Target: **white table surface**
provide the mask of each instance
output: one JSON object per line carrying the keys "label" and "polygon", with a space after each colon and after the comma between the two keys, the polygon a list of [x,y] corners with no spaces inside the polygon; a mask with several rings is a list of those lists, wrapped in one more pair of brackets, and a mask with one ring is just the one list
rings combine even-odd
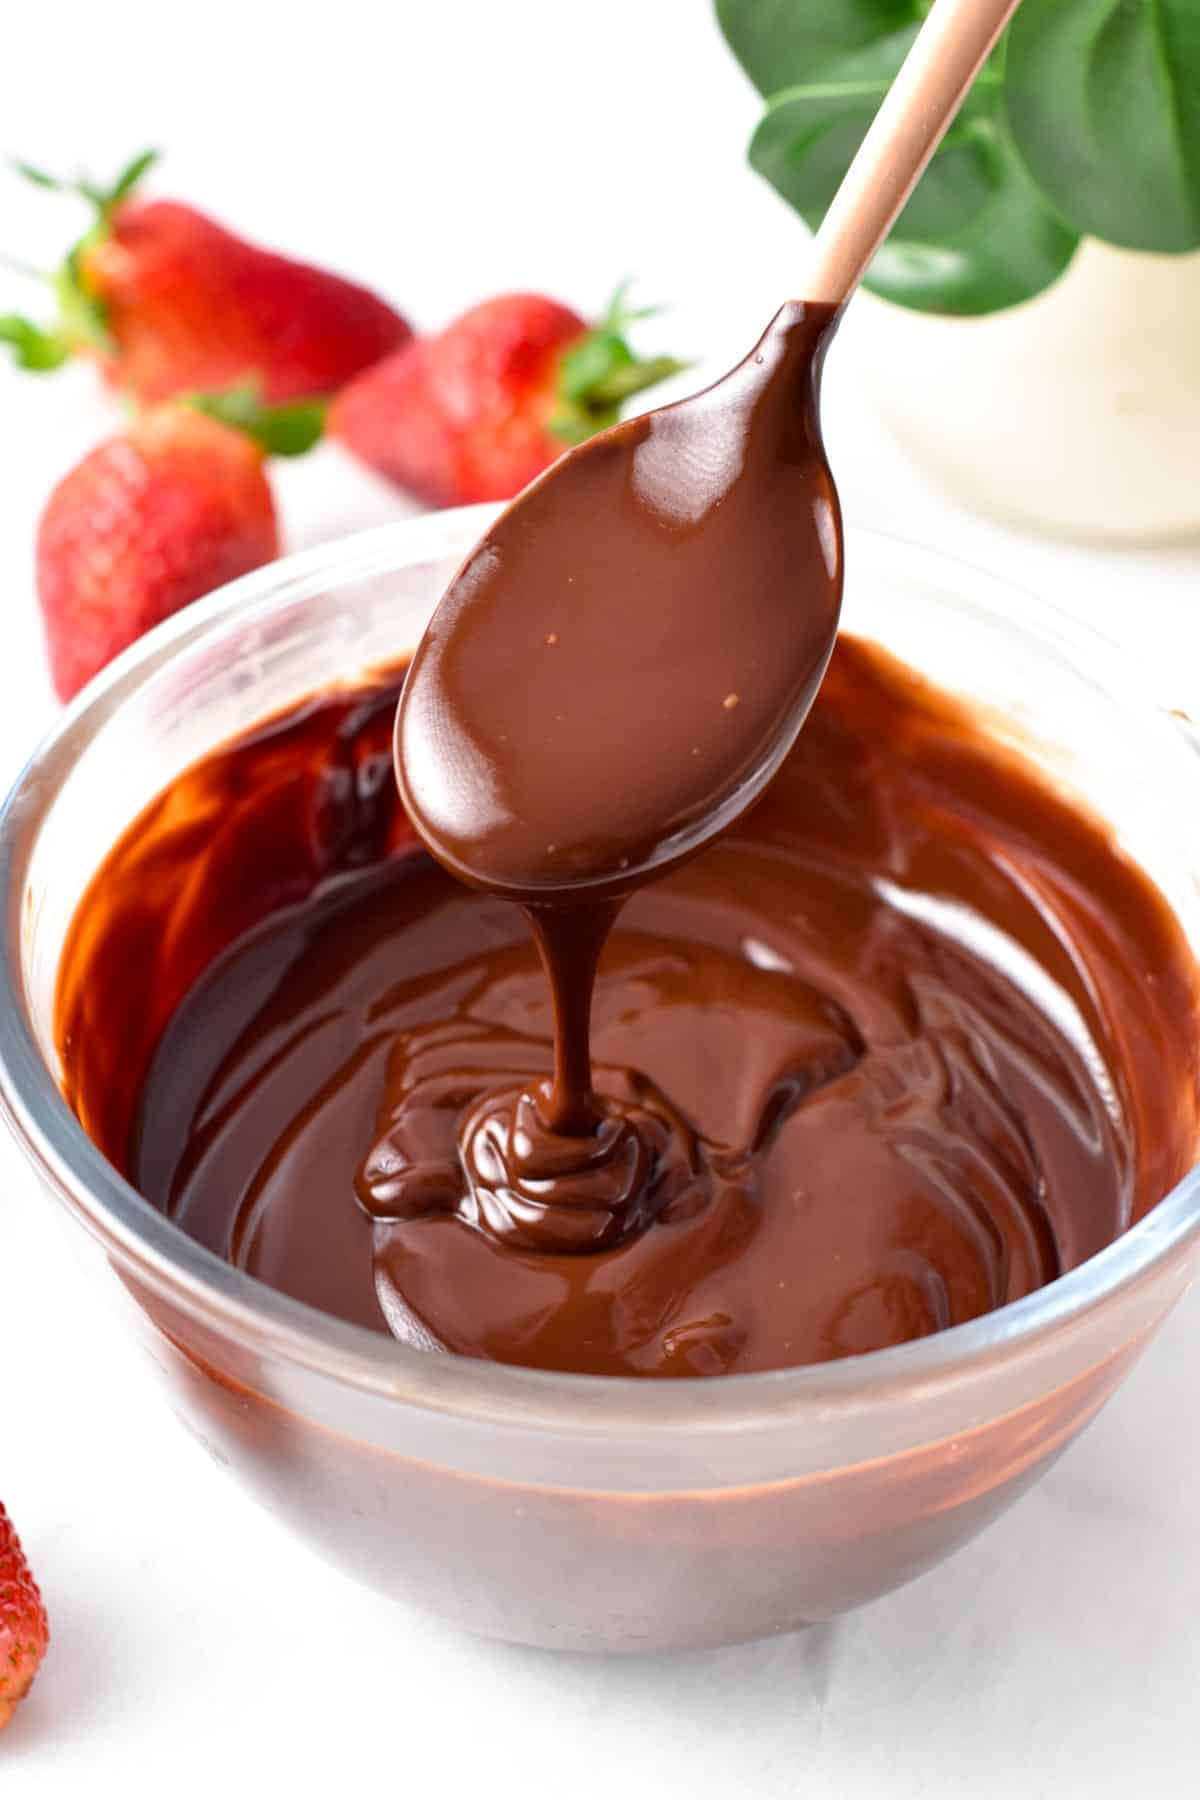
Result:
{"label": "white table surface", "polygon": [[[51,1609],[54,1645],[35,1693],[0,1743],[0,1794],[26,1800],[268,1793],[339,1795],[354,1785],[447,1797],[776,1797],[1192,1796],[1200,1741],[1200,1439],[1194,1426],[1200,1295],[1185,1303],[1124,1389],[1042,1485],[972,1547],[912,1587],[836,1624],[765,1645],[681,1657],[599,1662],[479,1643],[373,1596],[326,1568],[253,1506],[177,1427],[78,1271],[46,1202],[6,1137],[0,1144],[0,1494],[18,1522]],[[319,9],[220,0],[188,12],[132,0],[66,4],[5,20],[0,115],[9,146],[57,166],[89,162],[103,173],[146,141],[171,146],[161,189],[209,205],[250,234],[359,273],[431,326],[487,292],[534,284],[591,308],[626,269],[677,308],[659,330],[718,369],[744,348],[801,263],[796,223],[741,161],[756,105],[696,0],[461,0],[436,6],[351,0]],[[833,359],[826,404],[831,448],[849,518],[948,548],[1072,606],[1150,657],[1163,696],[1185,707],[1200,700],[1200,549],[1106,554],[1031,538],[967,516],[903,462],[859,398],[849,360]],[[29,561],[34,518],[49,484],[115,417],[85,369],[39,383],[0,372],[0,774],[6,782],[55,712],[43,670]],[[326,449],[278,476],[294,546],[404,513],[404,503]],[[52,256],[74,223],[68,209],[0,181],[0,241],[31,256]],[[0,277],[0,312],[28,297]]]}

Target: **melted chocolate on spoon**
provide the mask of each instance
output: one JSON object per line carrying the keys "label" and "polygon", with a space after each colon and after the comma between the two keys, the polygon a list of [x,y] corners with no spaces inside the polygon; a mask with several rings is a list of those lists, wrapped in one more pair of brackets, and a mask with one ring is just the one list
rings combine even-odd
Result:
{"label": "melted chocolate on spoon", "polygon": [[411,664],[396,723],[397,773],[405,809],[442,865],[471,884],[525,903],[555,903],[623,894],[715,837],[767,785],[804,721],[833,649],[842,591],[842,522],[818,427],[819,376],[836,314],[791,302],[779,312],[753,353],[724,379],[693,398],[630,420],[568,453],[509,507],[467,559],[439,605]]}
{"label": "melted chocolate on spoon", "polygon": [[[751,356],[703,394],[616,427],[569,454],[508,509],[462,566],[424,636],[406,681],[396,726],[397,775],[407,811],[432,853],[460,879],[526,905],[552,989],[556,1055],[550,1080],[518,1067],[514,1085],[497,1093],[489,1078],[465,1112],[460,1141],[472,1212],[547,1250],[596,1250],[643,1226],[674,1197],[682,1155],[665,1097],[652,1129],[646,1107],[592,1091],[588,1031],[595,971],[621,897],[690,856],[742,814],[770,781],[808,713],[833,647],[842,591],[842,527],[819,428],[819,378],[836,311],[792,303],[781,309]],[[371,1211],[411,1213],[424,1190],[403,1120],[369,1166],[362,1194]]]}

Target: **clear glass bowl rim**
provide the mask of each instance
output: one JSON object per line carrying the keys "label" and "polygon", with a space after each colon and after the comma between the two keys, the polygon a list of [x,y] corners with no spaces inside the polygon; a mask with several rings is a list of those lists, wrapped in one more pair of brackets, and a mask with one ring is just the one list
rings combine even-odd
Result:
{"label": "clear glass bowl rim", "polygon": [[[224,587],[156,628],[108,667],[64,712],[23,767],[0,811],[0,1107],[14,1136],[49,1187],[115,1258],[163,1298],[253,1353],[281,1357],[340,1383],[408,1405],[493,1425],[506,1420],[571,1433],[665,1433],[775,1426],[810,1412],[878,1405],[894,1395],[961,1382],[1040,1343],[1148,1276],[1200,1231],[1200,1163],[1146,1217],[1104,1250],[1036,1293],[959,1327],[905,1345],[824,1364],[703,1381],[652,1381],[557,1374],[414,1350],[276,1292],[199,1245],[150,1205],[103,1157],[70,1111],[36,1043],[22,976],[23,872],[40,823],[67,771],[121,702],[156,670],[237,612],[250,622],[318,588],[376,577],[398,568],[450,554],[482,533],[498,509],[485,505],[410,518],[291,555]],[[901,575],[942,588],[954,576],[957,598],[1089,666],[1108,690],[1166,719],[1166,712],[1117,646],[1076,617],[973,565],[878,532],[851,528],[849,546],[869,546]]]}

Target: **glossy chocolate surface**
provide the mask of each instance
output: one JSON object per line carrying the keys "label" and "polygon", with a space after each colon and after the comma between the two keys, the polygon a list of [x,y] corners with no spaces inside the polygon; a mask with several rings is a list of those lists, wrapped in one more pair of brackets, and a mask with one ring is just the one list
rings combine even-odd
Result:
{"label": "glossy chocolate surface", "polygon": [[947,700],[877,651],[844,639],[801,738],[759,805],[715,844],[626,902],[599,961],[592,1044],[600,1114],[637,1121],[632,1151],[599,1157],[593,1178],[573,1158],[569,1197],[494,1162],[472,1184],[458,1150],[508,1155],[512,1120],[489,1139],[488,1108],[552,1071],[552,1006],[535,947],[517,907],[458,885],[416,845],[390,781],[390,724],[399,675],[315,700],[196,765],[117,844],[81,906],[62,964],[57,1028],[68,1098],[105,1153],[186,1230],[259,1278],[344,1318],[471,1355],[581,1372],[692,1376],[785,1366],[879,1348],[967,1319],[1032,1290],[1099,1249],[1155,1204],[1195,1158],[1198,989],[1194,962],[1164,900],[1095,823],[1073,810]]}

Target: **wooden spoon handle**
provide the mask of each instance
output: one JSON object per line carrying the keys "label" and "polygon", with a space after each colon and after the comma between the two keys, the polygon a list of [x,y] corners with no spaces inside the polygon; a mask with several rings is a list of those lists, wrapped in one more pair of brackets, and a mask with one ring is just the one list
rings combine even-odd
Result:
{"label": "wooden spoon handle", "polygon": [[1020,0],[937,0],[871,125],[824,218],[815,239],[804,298],[840,306],[847,302],[959,109],[974,78]]}

